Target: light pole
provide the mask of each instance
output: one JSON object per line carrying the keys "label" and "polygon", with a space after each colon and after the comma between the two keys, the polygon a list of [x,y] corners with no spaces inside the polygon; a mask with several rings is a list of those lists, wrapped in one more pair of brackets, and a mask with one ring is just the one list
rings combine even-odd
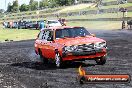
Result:
{"label": "light pole", "polygon": [[40,6],[40,1],[42,0],[37,0],[38,2],[38,11]]}
{"label": "light pole", "polygon": [[38,11],[36,11],[37,17],[38,20],[39,18],[39,11],[40,1],[42,0],[37,0],[38,2]]}
{"label": "light pole", "polygon": [[18,0],[17,0],[18,4],[18,12],[20,12],[19,8],[19,4]]}
{"label": "light pole", "polygon": [[39,9],[39,0],[38,2],[38,11]]}
{"label": "light pole", "polygon": [[6,6],[6,0],[5,1],[5,11],[7,7]]}

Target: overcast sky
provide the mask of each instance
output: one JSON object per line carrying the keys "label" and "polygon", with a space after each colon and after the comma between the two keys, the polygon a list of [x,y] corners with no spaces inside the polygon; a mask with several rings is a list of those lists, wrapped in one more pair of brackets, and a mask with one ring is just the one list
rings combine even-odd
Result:
{"label": "overcast sky", "polygon": [[[7,9],[8,3],[11,2],[11,3],[15,0],[0,0],[0,9]],[[19,4],[20,5],[24,3],[26,4],[30,4],[29,3],[30,0],[18,0]],[[40,0],[34,0],[37,1],[42,1]],[[6,8],[5,5],[5,1],[6,3]]]}

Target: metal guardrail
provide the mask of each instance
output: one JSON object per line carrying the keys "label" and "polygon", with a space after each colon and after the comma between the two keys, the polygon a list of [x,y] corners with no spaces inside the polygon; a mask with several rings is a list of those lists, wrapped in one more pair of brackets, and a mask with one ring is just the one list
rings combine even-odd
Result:
{"label": "metal guardrail", "polygon": [[108,2],[102,3],[103,6],[114,5],[118,5],[118,2],[116,1],[110,1],[112,2]]}

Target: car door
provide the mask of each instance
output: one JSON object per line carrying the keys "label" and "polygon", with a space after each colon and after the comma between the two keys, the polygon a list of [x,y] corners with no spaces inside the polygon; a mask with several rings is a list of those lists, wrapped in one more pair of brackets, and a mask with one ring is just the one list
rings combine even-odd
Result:
{"label": "car door", "polygon": [[42,34],[42,38],[40,42],[41,52],[42,50],[42,55],[46,58],[48,58],[48,54],[47,50],[48,46],[47,43],[47,39],[49,34],[47,30],[48,29],[45,29]]}
{"label": "car door", "polygon": [[42,55],[46,58],[54,58],[55,54],[54,49],[55,51],[54,45],[53,47],[54,42],[51,40],[48,39],[54,36],[52,35],[54,34],[53,31],[46,29],[40,33],[39,36],[40,38],[36,41],[39,43],[39,47],[42,52]]}
{"label": "car door", "polygon": [[47,49],[48,53],[46,54],[48,54],[48,58],[53,59],[54,59],[55,55],[55,49],[54,36],[54,31],[51,31],[50,29],[49,34],[49,35],[47,39]]}
{"label": "car door", "polygon": [[[53,31],[49,30],[44,30],[44,33],[42,37],[43,42],[42,40],[42,44],[43,48],[42,46],[43,54],[46,58],[54,58],[55,51],[54,53],[54,51],[55,49],[53,45],[54,42],[52,41],[53,39],[53,33],[54,35]],[[49,39],[50,37],[50,41]],[[51,40],[51,38],[52,38],[52,39]]]}
{"label": "car door", "polygon": [[44,31],[41,31],[38,35],[38,37],[35,42],[35,47],[37,52],[39,49],[42,51],[43,43],[42,45],[43,41],[42,38]]}

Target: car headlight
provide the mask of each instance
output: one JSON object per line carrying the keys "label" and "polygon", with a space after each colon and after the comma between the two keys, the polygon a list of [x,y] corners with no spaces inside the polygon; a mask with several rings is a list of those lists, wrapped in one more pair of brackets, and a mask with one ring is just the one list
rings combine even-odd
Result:
{"label": "car headlight", "polygon": [[71,52],[77,49],[77,46],[66,46],[62,49],[65,51]]}
{"label": "car headlight", "polygon": [[93,47],[98,48],[106,48],[106,42],[99,42],[95,43],[95,46]]}

